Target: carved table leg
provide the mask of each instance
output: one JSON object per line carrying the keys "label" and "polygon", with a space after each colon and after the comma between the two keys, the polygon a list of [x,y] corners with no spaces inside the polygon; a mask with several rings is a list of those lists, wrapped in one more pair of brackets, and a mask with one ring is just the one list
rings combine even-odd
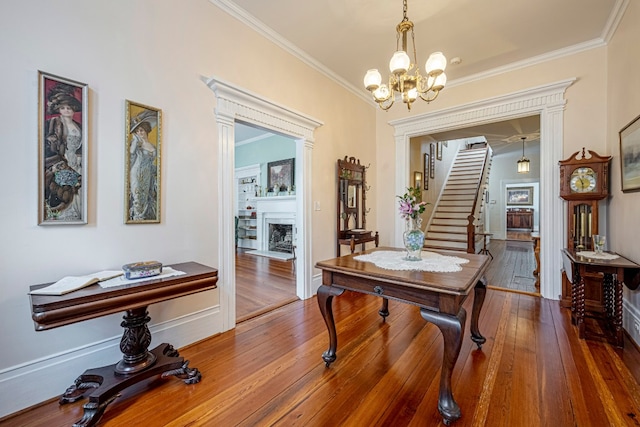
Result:
{"label": "carved table leg", "polygon": [[584,321],[585,309],[585,285],[584,278],[580,276],[576,291],[576,325],[578,329],[579,334],[579,338],[584,339],[585,337],[585,325]]}
{"label": "carved table leg", "polygon": [[319,307],[322,314],[329,333],[329,348],[323,353],[322,357],[327,367],[336,360],[337,340],[337,336],[332,309],[332,303],[333,297],[341,295],[345,290],[329,286],[322,285],[318,288],[317,295]]}
{"label": "carved table leg", "polygon": [[474,289],[474,299],[472,311],[472,315],[470,328],[472,341],[477,345],[478,349],[482,349],[482,344],[486,343],[486,338],[480,333],[478,324],[480,312],[484,303],[486,292],[486,280],[483,276],[477,283]]}
{"label": "carved table leg", "polygon": [[381,316],[386,320],[386,318],[389,314],[388,305],[388,299],[386,298],[382,298],[382,305],[378,313]]}
{"label": "carved table leg", "polygon": [[462,307],[456,316],[451,315],[428,310],[423,308],[420,315],[427,321],[435,324],[440,330],[443,336],[444,342],[444,351],[440,382],[438,405],[438,409],[443,418],[444,425],[449,425],[456,420],[460,418],[461,414],[460,408],[454,400],[451,388],[451,380],[452,372],[460,352],[462,337],[466,320],[466,312]]}
{"label": "carved table leg", "polygon": [[612,273],[605,273],[603,279],[603,290],[605,315],[607,322],[612,321],[614,317],[615,302],[614,285],[614,281]]}
{"label": "carved table leg", "polygon": [[621,283],[617,274],[613,282],[614,286],[614,317],[613,321],[616,346],[620,347],[624,347],[623,324],[623,294],[622,281]]}
{"label": "carved table leg", "polygon": [[154,364],[156,359],[154,355],[148,351],[148,347],[151,342],[151,334],[146,324],[150,321],[146,305],[145,307],[129,310],[126,313],[121,324],[124,329],[120,344],[120,349],[123,354],[123,358],[116,366],[116,372],[120,374],[129,374],[141,371]]}
{"label": "carved table leg", "polygon": [[148,346],[152,340],[147,324],[150,320],[146,307],[127,311],[121,326],[125,329],[120,345],[124,357],[118,363],[98,368],[87,370],[75,380],[74,384],[68,388],[59,400],[60,404],[70,403],[79,400],[90,389],[94,389],[89,396],[89,401],[83,406],[84,412],[82,419],[75,423],[73,427],[88,427],[97,425],[107,406],[119,395],[121,391],[141,381],[158,375],[163,378],[174,376],[181,379],[187,384],[193,384],[201,381],[201,374],[196,368],[189,368],[188,364],[170,344],[164,343],[148,352]]}

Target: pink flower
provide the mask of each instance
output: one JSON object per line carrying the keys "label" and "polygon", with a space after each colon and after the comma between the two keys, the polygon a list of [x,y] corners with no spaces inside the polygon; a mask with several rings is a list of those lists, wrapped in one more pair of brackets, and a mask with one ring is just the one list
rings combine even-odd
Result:
{"label": "pink flower", "polygon": [[417,202],[421,195],[421,190],[411,187],[406,190],[408,191],[402,196],[398,196],[399,200],[399,210],[400,214],[403,219],[416,218],[425,211],[425,207],[429,204],[423,201]]}

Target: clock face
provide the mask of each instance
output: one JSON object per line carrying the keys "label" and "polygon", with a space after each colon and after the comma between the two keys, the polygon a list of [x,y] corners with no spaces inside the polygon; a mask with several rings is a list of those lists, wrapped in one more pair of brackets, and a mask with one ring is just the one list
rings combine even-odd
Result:
{"label": "clock face", "polygon": [[596,175],[593,169],[586,167],[581,167],[574,170],[574,171],[571,175],[569,183],[571,191],[577,193],[584,193],[593,192],[596,187]]}

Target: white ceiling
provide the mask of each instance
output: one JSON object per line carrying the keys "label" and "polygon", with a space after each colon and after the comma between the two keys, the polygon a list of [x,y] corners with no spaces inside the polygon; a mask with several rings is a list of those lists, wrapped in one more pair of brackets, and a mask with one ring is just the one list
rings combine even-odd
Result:
{"label": "white ceiling", "polygon": [[[424,70],[424,62],[432,51],[442,51],[449,61],[456,56],[462,61],[457,65],[449,64],[446,70],[449,86],[514,68],[606,44],[623,14],[628,0],[427,0],[408,0],[407,17],[414,22],[415,40],[419,67]],[[355,93],[368,97],[369,93],[362,87],[362,80],[368,68],[377,68],[386,78],[389,58],[396,49],[396,26],[402,19],[402,0],[209,0]],[[493,140],[520,140],[520,132],[532,135],[540,131],[520,121],[494,127],[483,126],[483,131],[492,135]],[[446,139],[456,139],[450,132]]]}

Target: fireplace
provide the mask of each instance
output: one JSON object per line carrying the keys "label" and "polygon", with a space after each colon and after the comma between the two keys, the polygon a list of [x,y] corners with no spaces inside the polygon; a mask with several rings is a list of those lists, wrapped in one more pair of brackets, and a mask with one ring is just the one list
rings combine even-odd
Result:
{"label": "fireplace", "polygon": [[268,250],[271,251],[289,253],[293,253],[293,225],[289,224],[284,224],[270,223],[268,226]]}
{"label": "fireplace", "polygon": [[283,196],[279,197],[260,197],[256,199],[257,209],[257,231],[258,249],[264,251],[279,252],[283,253],[294,254],[293,248],[296,240],[296,231],[295,227],[296,221],[296,196]]}

